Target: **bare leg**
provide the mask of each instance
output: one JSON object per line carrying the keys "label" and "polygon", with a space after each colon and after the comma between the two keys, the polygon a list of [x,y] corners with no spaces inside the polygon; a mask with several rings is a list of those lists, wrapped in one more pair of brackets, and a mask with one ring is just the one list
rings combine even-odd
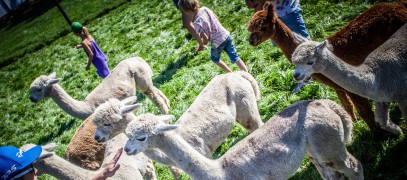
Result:
{"label": "bare leg", "polygon": [[398,126],[393,122],[390,119],[388,110],[389,104],[387,103],[379,102],[375,102],[376,108],[375,115],[375,119],[379,124],[381,128],[394,134],[398,135],[403,134],[403,133],[399,126]]}
{"label": "bare leg", "polygon": [[230,68],[221,60],[217,63],[216,64],[225,71],[228,72],[232,72]]}
{"label": "bare leg", "polygon": [[242,61],[244,60],[239,60],[237,61],[236,62],[236,63],[240,69],[241,70],[247,72],[248,72],[247,68],[244,62]]}

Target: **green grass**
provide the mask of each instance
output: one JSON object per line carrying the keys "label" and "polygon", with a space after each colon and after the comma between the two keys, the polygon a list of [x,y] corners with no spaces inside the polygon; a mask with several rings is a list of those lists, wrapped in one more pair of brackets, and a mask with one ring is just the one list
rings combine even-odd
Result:
{"label": "green grass", "polygon": [[[57,77],[62,78],[60,84],[73,98],[81,100],[101,82],[93,66],[90,71],[85,71],[87,56],[82,50],[72,48],[81,40],[68,32],[66,22],[55,8],[29,22],[24,22],[10,29],[0,31],[0,61],[9,64],[0,68],[0,119],[0,145],[20,146],[26,143],[44,144],[50,142],[58,143],[57,153],[62,157],[67,145],[81,121],[70,116],[61,110],[52,100],[48,99],[35,104],[29,101],[29,86],[37,76],[57,71]],[[208,82],[215,76],[224,72],[210,61],[209,51],[194,53],[196,43],[182,26],[180,13],[170,1],[151,0],[147,1],[82,1],[62,1],[62,5],[72,19],[85,23],[89,30],[109,59],[109,65],[112,70],[122,59],[139,55],[148,62],[154,71],[153,84],[160,88],[171,101],[171,114],[180,117]],[[202,0],[201,4],[210,8],[217,14],[224,27],[231,32],[240,57],[244,60],[261,88],[262,99],[257,103],[262,119],[266,121],[275,114],[294,102],[304,99],[329,99],[338,101],[334,92],[322,84],[314,83],[307,86],[299,93],[293,95],[292,91],[296,84],[292,77],[293,67],[277,47],[273,47],[269,41],[255,47],[249,46],[246,25],[253,13],[252,9],[247,9],[243,0],[228,0],[216,1]],[[354,142],[348,146],[350,152],[362,162],[366,179],[404,179],[407,175],[407,148],[405,136],[396,137],[380,132],[371,132],[363,121],[359,120],[354,124]],[[322,40],[337,31],[360,13],[373,4],[357,1],[348,1],[337,3],[331,1],[303,0],[302,5],[304,19],[313,39]],[[249,133],[237,124],[227,139],[215,152],[214,157],[218,158],[228,149]],[[290,179],[321,179],[315,168],[306,158],[302,166]],[[135,114],[150,112],[158,114],[158,110],[149,99],[138,93],[139,100],[143,105]],[[173,178],[165,167],[157,163],[156,168],[160,180]],[[396,121],[402,118],[396,106],[392,106],[391,114],[393,119],[406,131],[405,121]],[[224,53],[221,58],[234,70],[238,70],[237,66],[231,64]],[[51,179],[48,175],[41,179]],[[186,174],[182,179],[188,179]]]}

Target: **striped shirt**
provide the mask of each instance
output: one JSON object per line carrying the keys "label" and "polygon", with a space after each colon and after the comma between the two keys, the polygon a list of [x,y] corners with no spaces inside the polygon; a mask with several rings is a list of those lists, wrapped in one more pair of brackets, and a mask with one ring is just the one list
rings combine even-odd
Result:
{"label": "striped shirt", "polygon": [[207,35],[212,45],[216,48],[220,46],[227,38],[229,36],[230,32],[225,29],[221,24],[216,16],[213,11],[205,7],[201,7],[203,8],[200,8],[194,20],[194,26],[195,30],[199,35],[202,31],[203,32]]}

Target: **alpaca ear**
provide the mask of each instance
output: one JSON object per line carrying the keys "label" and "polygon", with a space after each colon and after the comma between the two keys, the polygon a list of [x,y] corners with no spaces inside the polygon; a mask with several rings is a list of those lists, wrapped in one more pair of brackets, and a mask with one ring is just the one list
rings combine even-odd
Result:
{"label": "alpaca ear", "polygon": [[43,150],[49,151],[53,151],[57,146],[57,144],[53,142],[51,143],[49,143],[45,145],[41,146]]}
{"label": "alpaca ear", "polygon": [[133,104],[137,99],[137,96],[132,96],[130,97],[129,97],[121,101],[121,103],[129,105],[129,104]]}
{"label": "alpaca ear", "polygon": [[159,120],[164,121],[162,122],[168,123],[175,118],[173,115],[162,115],[158,116],[159,118]]}
{"label": "alpaca ear", "polygon": [[126,105],[120,108],[121,115],[122,114],[126,114],[131,112],[140,107],[141,105],[140,103],[136,103],[138,104]]}
{"label": "alpaca ear", "polygon": [[274,4],[273,6],[272,2],[268,1],[266,1],[263,6],[263,10],[266,10],[268,12],[272,12],[273,14],[274,10]]}
{"label": "alpaca ear", "polygon": [[56,72],[55,71],[53,72],[49,75],[47,76],[51,79],[55,79],[56,77]]}
{"label": "alpaca ear", "polygon": [[60,78],[55,78],[57,79],[51,79],[47,81],[47,84],[54,84],[60,82]]}
{"label": "alpaca ear", "polygon": [[160,134],[166,131],[174,130],[175,129],[179,127],[179,125],[165,125],[159,124],[161,125],[157,125],[153,131],[153,134]]}
{"label": "alpaca ear", "polygon": [[328,42],[326,39],[325,41],[321,43],[315,47],[315,52],[314,52],[316,56],[321,56],[322,54],[323,49],[327,47],[328,43]]}
{"label": "alpaca ear", "polygon": [[294,40],[299,44],[301,44],[310,40],[294,32],[293,31],[291,35]]}
{"label": "alpaca ear", "polygon": [[54,155],[55,153],[54,152],[50,152],[43,150],[37,160],[38,161],[39,160],[43,160]]}

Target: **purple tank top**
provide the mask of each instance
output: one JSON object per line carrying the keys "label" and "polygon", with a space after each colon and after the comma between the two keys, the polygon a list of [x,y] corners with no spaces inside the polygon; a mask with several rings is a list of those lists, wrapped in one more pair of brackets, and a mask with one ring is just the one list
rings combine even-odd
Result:
{"label": "purple tank top", "polygon": [[[104,78],[111,73],[110,72],[110,71],[107,64],[107,58],[103,52],[100,49],[97,44],[94,40],[90,40],[91,45],[91,49],[94,55],[93,60],[92,58],[92,63],[96,68],[97,73],[100,77]],[[87,55],[89,56],[88,53]]]}

